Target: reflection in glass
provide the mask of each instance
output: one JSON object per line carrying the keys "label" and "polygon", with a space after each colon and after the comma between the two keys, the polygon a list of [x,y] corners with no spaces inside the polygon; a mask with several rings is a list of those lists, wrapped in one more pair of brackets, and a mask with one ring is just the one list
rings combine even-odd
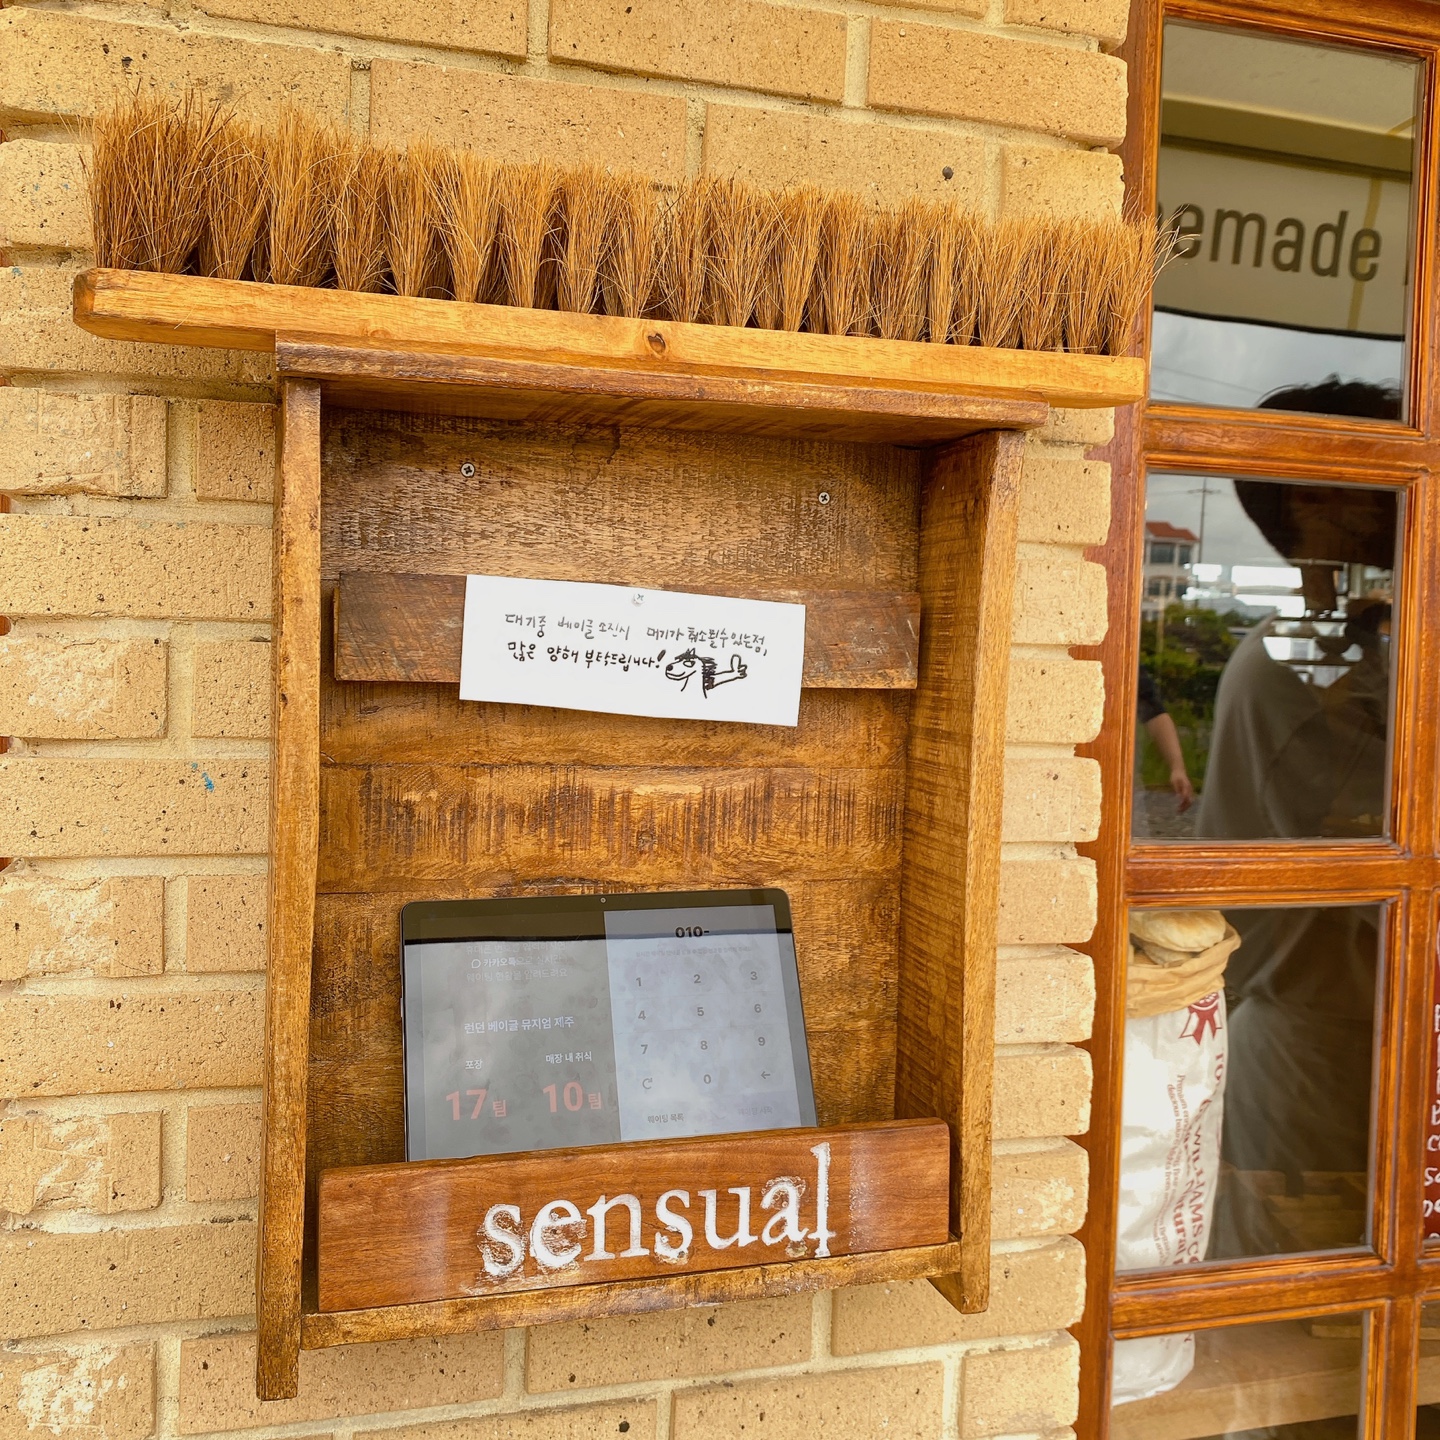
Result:
{"label": "reflection in glass", "polygon": [[1156,284],[1151,391],[1156,398],[1235,407],[1268,407],[1399,420],[1411,261],[1413,144],[1420,62],[1350,47],[1314,44],[1232,29],[1170,21],[1165,24],[1158,185],[1158,213],[1177,233],[1178,253]]}
{"label": "reflection in glass", "polygon": [[1131,909],[1127,985],[1117,1270],[1139,1270],[1292,1252],[1321,1251],[1362,1245],[1367,1235],[1373,1038],[1383,907],[1368,905],[1185,910]]}
{"label": "reflection in glass", "polygon": [[1156,473],[1147,480],[1133,831],[1137,838],[1235,840],[1368,837],[1385,834],[1388,813],[1386,779],[1391,702],[1389,653],[1400,498],[1393,490]]}
{"label": "reflection in glass", "polygon": [[1419,1341],[1419,1361],[1417,1369],[1417,1402],[1415,1433],[1416,1440],[1440,1440],[1440,1304],[1432,1303],[1422,1307]]}
{"label": "reflection in glass", "polygon": [[[1292,1440],[1352,1440],[1359,1432],[1358,1417],[1362,1395],[1364,1315],[1354,1313],[1275,1323],[1242,1325],[1116,1342],[1110,1435],[1113,1440]],[[1161,1374],[1163,1360],[1182,1355],[1186,1363]]]}

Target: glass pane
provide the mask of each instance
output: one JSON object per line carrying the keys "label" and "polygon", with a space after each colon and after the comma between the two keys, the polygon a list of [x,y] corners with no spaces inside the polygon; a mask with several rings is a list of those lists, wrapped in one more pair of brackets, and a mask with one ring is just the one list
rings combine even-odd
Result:
{"label": "glass pane", "polygon": [[1147,482],[1133,834],[1155,840],[1379,837],[1387,830],[1387,768],[1391,705],[1389,656],[1400,499],[1393,490],[1152,472]]}
{"label": "glass pane", "polygon": [[1178,253],[1156,284],[1152,353],[1154,398],[1233,407],[1264,407],[1399,420],[1411,272],[1413,139],[1422,72],[1419,62],[1374,51],[1294,41],[1245,31],[1171,21],[1165,23],[1158,184],[1159,216],[1177,230]]}
{"label": "glass pane", "polygon": [[1351,1440],[1358,1435],[1364,1358],[1364,1313],[1310,1319],[1243,1325],[1115,1342],[1110,1440],[1198,1440],[1202,1437],[1245,1437],[1254,1440]]}
{"label": "glass pane", "polygon": [[1440,1440],[1440,1304],[1432,1303],[1422,1307],[1417,1382],[1416,1440]]}
{"label": "glass pane", "polygon": [[1362,1245],[1367,1235],[1373,1039],[1383,906],[1130,910],[1117,1270],[1144,1270],[1281,1253],[1319,1251]]}

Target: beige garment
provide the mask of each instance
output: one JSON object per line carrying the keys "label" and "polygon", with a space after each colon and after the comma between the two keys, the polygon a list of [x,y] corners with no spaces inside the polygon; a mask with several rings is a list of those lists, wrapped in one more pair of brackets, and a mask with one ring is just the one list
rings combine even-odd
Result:
{"label": "beige garment", "polygon": [[1129,949],[1126,1012],[1128,1018],[1148,1017],[1182,1009],[1222,988],[1225,969],[1230,956],[1239,945],[1242,937],[1228,924],[1220,941],[1177,964],[1157,965],[1145,952],[1131,945]]}

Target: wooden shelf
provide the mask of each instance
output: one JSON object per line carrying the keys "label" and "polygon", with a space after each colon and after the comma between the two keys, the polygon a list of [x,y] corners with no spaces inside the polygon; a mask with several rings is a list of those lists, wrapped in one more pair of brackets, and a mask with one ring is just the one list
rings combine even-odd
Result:
{"label": "wooden shelf", "polygon": [[[654,1310],[872,1281],[927,1277],[961,1311],[988,1304],[995,919],[1021,432],[1044,422],[1050,404],[1107,406],[1140,398],[1142,362],[741,330],[94,270],[76,281],[76,322],[109,338],[274,350],[282,383],[274,568],[275,707],[265,1093],[258,1277],[258,1391],[264,1399],[295,1394],[300,1348]],[[534,1275],[499,1287],[472,1283],[479,1177],[565,1176],[637,1192],[655,1154],[642,1146],[404,1166],[398,911],[411,898],[759,886],[790,891],[820,1128],[669,1146],[661,1169],[734,1161],[749,1183],[800,1172],[816,1144],[834,1147],[833,1249],[807,1244],[725,1269],[695,1256],[668,1268]],[[457,602],[470,572],[805,599],[810,622],[799,724],[793,728],[641,719],[458,701]]]}
{"label": "wooden shelf", "polygon": [[324,380],[330,403],[359,407],[451,410],[533,422],[586,420],[783,435],[810,434],[928,446],[988,428],[1022,428],[1042,421],[1046,405],[1104,408],[1140,399],[1147,383],[1143,359],[994,349],[618,318],[96,268],[77,276],[73,292],[75,323],[104,338],[274,351],[283,369]]}

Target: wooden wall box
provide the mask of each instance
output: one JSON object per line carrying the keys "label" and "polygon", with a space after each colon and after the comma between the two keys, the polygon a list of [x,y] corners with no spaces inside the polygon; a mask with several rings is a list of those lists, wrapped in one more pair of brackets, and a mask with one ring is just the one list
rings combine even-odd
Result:
{"label": "wooden wall box", "polygon": [[[1142,362],[636,321],[98,270],[76,280],[76,322],[112,338],[274,350],[282,395],[274,544],[275,757],[272,771],[270,945],[258,1282],[258,1394],[295,1395],[300,1348],[627,1313],[874,1281],[927,1277],[961,1310],[984,1309],[988,1296],[995,915],[1015,531],[1023,432],[1043,422],[1050,405],[1117,405],[1141,396]],[[403,1163],[398,911],[410,898],[759,885],[790,891],[820,1126],[812,1130],[409,1165]],[[457,700],[459,577],[479,571],[806,600],[807,646],[800,722],[794,729],[613,717]],[[553,1199],[587,1207],[628,1193],[653,1218],[661,1181],[698,1197],[806,1173],[822,1148],[830,1158],[827,1218],[786,1243],[693,1247],[683,1262],[656,1260],[655,1233],[614,1262],[583,1250],[567,1261],[480,1280],[484,1213],[511,1195],[527,1217]]]}

